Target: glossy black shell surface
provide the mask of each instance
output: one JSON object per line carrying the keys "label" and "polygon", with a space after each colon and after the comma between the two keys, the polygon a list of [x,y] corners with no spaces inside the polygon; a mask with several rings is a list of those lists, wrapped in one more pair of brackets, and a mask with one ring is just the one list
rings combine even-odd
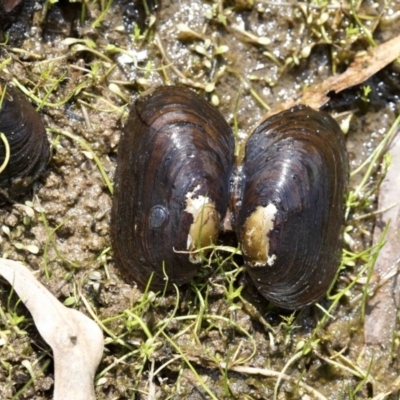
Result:
{"label": "glossy black shell surface", "polygon": [[236,217],[238,237],[241,242],[248,273],[261,294],[276,305],[289,309],[304,307],[320,299],[327,291],[339,267],[342,244],[341,237],[344,220],[344,198],[348,177],[348,163],[344,137],[337,123],[326,113],[317,111],[305,106],[297,106],[273,116],[262,123],[248,139],[243,169],[244,175],[243,196],[240,211]]}
{"label": "glossy black shell surface", "polygon": [[[158,88],[149,94],[140,96],[132,108],[119,144],[111,222],[111,238],[116,264],[143,289],[153,273],[151,288],[158,289],[164,287],[166,282],[164,271],[170,281],[178,285],[189,281],[197,272],[199,257],[189,253],[197,237],[190,237],[195,218],[190,210],[189,203],[207,203],[207,210],[200,213],[201,230],[209,235],[208,242],[215,240],[218,233],[220,221],[225,215],[228,201],[229,181],[233,159],[234,142],[232,132],[220,113],[206,101],[189,89],[173,86]],[[202,240],[201,246],[208,243]]]}
{"label": "glossy black shell surface", "polygon": [[22,0],[0,0],[0,33],[10,27],[15,21],[17,19],[18,13],[22,7]]}
{"label": "glossy black shell surface", "polygon": [[[0,173],[0,187],[7,188],[17,192],[26,188],[43,172],[49,160],[50,154],[50,148],[45,129],[40,117],[34,108],[21,92],[14,88],[6,85],[0,82],[0,91],[2,99],[0,106],[0,133],[4,133],[10,148],[10,158],[8,163],[4,170]],[[5,159],[6,151],[4,142],[0,139],[0,165],[2,165]]]}

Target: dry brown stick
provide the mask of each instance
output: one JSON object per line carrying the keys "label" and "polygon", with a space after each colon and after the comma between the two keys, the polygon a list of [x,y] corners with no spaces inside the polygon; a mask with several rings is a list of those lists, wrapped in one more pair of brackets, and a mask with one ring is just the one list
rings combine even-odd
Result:
{"label": "dry brown stick", "polygon": [[263,118],[264,119],[283,110],[290,108],[297,104],[304,104],[316,109],[320,108],[329,101],[328,93],[332,92],[338,93],[346,89],[359,84],[363,82],[376,73],[395,60],[400,57],[400,35],[367,51],[364,51],[358,54],[354,60],[344,73],[338,75],[334,75],[319,83],[306,89],[298,98],[290,100],[271,109]]}

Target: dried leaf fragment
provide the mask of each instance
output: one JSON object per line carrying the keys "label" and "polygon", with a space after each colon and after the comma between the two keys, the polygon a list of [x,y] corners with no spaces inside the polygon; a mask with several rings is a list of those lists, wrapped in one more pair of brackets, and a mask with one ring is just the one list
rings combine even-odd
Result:
{"label": "dried leaf fragment", "polygon": [[[374,231],[374,243],[378,243],[387,224],[389,224],[385,239],[385,244],[380,251],[376,261],[374,271],[379,277],[380,281],[385,283],[378,286],[373,296],[368,298],[367,313],[364,325],[364,336],[366,344],[371,344],[380,345],[384,348],[391,349],[394,333],[398,329],[397,324],[400,299],[400,288],[398,284],[398,275],[400,260],[400,205],[399,201],[400,191],[400,176],[398,172],[400,167],[400,129],[396,135],[389,149],[391,156],[391,163],[385,177],[380,186],[378,204],[379,209],[383,210],[377,218]],[[392,277],[388,281],[387,277]]]}
{"label": "dried leaf fragment", "polygon": [[95,400],[94,387],[94,375],[103,353],[103,336],[101,330],[95,322],[80,312],[66,307],[61,303],[45,288],[22,263],[0,258],[0,273],[13,287],[30,312],[40,334],[53,350],[55,377],[54,400]]}

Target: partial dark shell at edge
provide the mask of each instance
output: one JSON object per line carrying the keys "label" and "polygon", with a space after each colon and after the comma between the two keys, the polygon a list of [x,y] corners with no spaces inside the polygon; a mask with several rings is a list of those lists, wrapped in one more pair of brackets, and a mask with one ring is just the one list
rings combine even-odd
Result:
{"label": "partial dark shell at edge", "polygon": [[[5,169],[0,175],[0,187],[5,188],[9,188],[16,193],[25,189],[30,186],[33,181],[39,177],[47,165],[50,157],[50,148],[45,129],[41,119],[39,115],[25,96],[16,89],[10,86],[3,85],[0,80],[0,87],[5,93],[0,111],[0,132],[5,134],[10,147],[10,159]],[[5,158],[5,147],[3,141],[0,140],[0,165],[2,165]]]}

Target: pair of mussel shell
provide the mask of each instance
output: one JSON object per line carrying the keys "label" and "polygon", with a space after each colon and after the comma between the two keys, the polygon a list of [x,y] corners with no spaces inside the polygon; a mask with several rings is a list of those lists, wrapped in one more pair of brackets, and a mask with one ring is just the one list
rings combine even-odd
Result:
{"label": "pair of mussel shell", "polygon": [[[24,192],[25,189],[29,188],[35,179],[37,179],[44,170],[48,163],[50,155],[50,148],[45,129],[43,124],[39,115],[31,104],[22,93],[12,86],[6,85],[4,81],[0,80],[0,132],[1,136],[0,145],[0,189],[7,190],[9,196],[17,195]],[[0,196],[0,202],[4,201]]]}
{"label": "pair of mussel shell", "polygon": [[119,145],[111,225],[111,236],[116,264],[143,289],[151,278],[151,288],[162,289],[167,281],[178,285],[188,282],[197,272],[201,258],[196,250],[216,242],[221,225],[230,204],[231,223],[240,242],[248,273],[261,294],[276,305],[290,309],[300,308],[316,301],[325,294],[337,271],[341,252],[341,232],[343,224],[343,201],[347,180],[347,156],[343,134],[335,121],[326,113],[317,111],[305,106],[297,106],[265,120],[248,139],[242,165],[234,167],[234,139],[231,129],[219,112],[206,101],[190,90],[182,87],[161,87],[149,94],[139,97],[132,108]]}

